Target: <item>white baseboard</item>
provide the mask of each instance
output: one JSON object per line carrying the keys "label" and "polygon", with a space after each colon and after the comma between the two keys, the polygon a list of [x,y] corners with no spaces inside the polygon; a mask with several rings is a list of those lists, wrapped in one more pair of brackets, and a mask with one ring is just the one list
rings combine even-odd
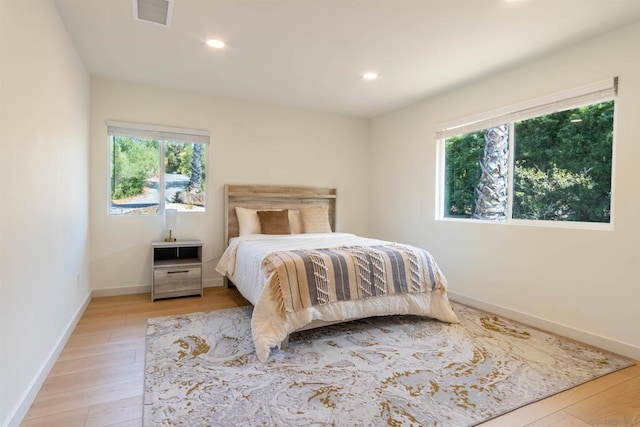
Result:
{"label": "white baseboard", "polygon": [[606,350],[640,361],[640,347],[611,339],[555,322],[547,320],[528,314],[512,310],[507,308],[453,292],[448,291],[449,298],[453,301],[502,316],[542,330],[546,331],[597,347]]}
{"label": "white baseboard", "polygon": [[[145,293],[150,293],[151,289],[150,285],[136,285],[134,286],[118,287],[112,288],[94,289],[92,292],[92,297],[99,297],[114,296]],[[218,278],[216,279],[209,279],[203,281],[203,288],[214,287],[219,287],[224,286],[223,278]]]}
{"label": "white baseboard", "polygon": [[91,293],[87,296],[70,321],[58,341],[45,360],[45,362],[29,385],[23,396],[19,399],[19,403],[8,417],[5,427],[18,427],[27,413],[50,372],[87,307],[91,299]]}
{"label": "white baseboard", "polygon": [[215,279],[203,280],[203,287],[207,288],[208,287],[220,287],[224,286],[224,279],[222,278],[219,278]]}
{"label": "white baseboard", "polygon": [[139,285],[135,286],[131,286],[112,288],[94,289],[92,292],[92,298],[99,297],[116,296],[133,294],[150,293],[150,285]]}

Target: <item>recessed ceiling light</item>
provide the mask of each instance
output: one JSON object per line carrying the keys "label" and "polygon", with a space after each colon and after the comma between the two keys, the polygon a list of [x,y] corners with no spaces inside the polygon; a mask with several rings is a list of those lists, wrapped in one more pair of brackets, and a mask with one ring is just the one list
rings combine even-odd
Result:
{"label": "recessed ceiling light", "polygon": [[206,43],[208,46],[213,48],[220,49],[225,47],[225,43],[223,41],[215,39],[208,39]]}
{"label": "recessed ceiling light", "polygon": [[374,80],[378,78],[378,74],[374,72],[367,72],[362,75],[362,78],[366,80]]}

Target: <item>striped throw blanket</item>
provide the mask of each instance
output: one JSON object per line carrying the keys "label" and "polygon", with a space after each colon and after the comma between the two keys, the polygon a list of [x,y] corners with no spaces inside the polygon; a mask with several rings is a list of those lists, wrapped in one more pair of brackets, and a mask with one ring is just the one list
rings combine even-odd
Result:
{"label": "striped throw blanket", "polygon": [[321,249],[283,251],[271,253],[264,259],[263,264],[272,296],[279,306],[279,314],[284,317],[285,312],[294,312],[313,306],[340,301],[364,299],[398,293],[423,293],[444,287],[442,275],[430,254],[424,249],[394,243],[380,246],[355,246]]}

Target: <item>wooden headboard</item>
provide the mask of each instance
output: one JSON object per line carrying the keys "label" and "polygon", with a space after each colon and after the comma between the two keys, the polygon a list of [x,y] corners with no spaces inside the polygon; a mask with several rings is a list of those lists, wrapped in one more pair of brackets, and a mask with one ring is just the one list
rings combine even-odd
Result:
{"label": "wooden headboard", "polygon": [[226,249],[230,238],[239,237],[239,227],[235,207],[241,207],[253,209],[299,209],[304,207],[327,206],[329,211],[329,217],[331,228],[335,232],[337,192],[335,188],[284,186],[244,185],[225,185],[224,245]]}

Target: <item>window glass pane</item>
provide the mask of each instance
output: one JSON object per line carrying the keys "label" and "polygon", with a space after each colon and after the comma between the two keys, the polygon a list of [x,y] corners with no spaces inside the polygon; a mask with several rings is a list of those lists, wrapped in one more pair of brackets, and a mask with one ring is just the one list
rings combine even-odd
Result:
{"label": "window glass pane", "polygon": [[455,218],[471,218],[475,208],[474,191],[479,181],[481,173],[480,162],[484,149],[484,130],[456,136],[445,139],[445,182],[444,205],[444,216]]}
{"label": "window glass pane", "polygon": [[184,143],[167,141],[165,147],[165,207],[178,209],[179,211],[200,212],[205,211],[205,195],[206,145],[197,143]]}
{"label": "window glass pane", "polygon": [[445,178],[444,217],[471,218],[489,220],[506,220],[507,206],[509,151],[509,124],[502,124],[483,130],[456,136],[449,138],[445,141]]}
{"label": "window glass pane", "polygon": [[613,125],[614,101],[608,101],[521,121],[515,123],[515,155],[513,219],[595,222],[609,223],[610,217]]}
{"label": "window glass pane", "polygon": [[159,141],[147,139],[113,136],[111,142],[111,175],[110,214],[114,215],[127,214],[157,214],[159,210],[159,203],[160,199],[158,179],[160,171],[160,150]]}

